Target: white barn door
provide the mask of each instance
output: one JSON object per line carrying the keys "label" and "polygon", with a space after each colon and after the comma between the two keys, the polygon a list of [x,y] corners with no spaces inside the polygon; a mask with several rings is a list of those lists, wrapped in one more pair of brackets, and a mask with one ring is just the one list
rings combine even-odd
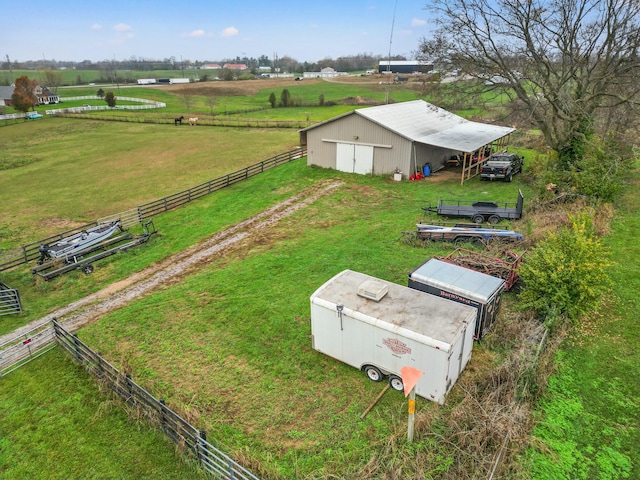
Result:
{"label": "white barn door", "polygon": [[342,171],[350,173],[369,174],[373,172],[373,160],[374,146],[369,146],[337,143],[336,160],[336,169]]}

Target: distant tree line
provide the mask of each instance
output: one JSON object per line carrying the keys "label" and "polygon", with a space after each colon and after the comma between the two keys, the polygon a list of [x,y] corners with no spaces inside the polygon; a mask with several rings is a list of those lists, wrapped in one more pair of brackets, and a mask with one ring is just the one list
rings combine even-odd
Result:
{"label": "distant tree line", "polygon": [[[269,67],[275,71],[294,73],[301,73],[305,71],[319,71],[323,68],[330,67],[338,71],[344,71],[351,72],[376,68],[380,60],[388,60],[389,56],[366,54],[339,57],[335,59],[328,57],[315,62],[301,61],[288,56],[270,58],[266,55],[262,55],[256,58],[247,56],[214,60],[198,60],[178,59],[172,56],[161,60],[153,59],[146,59],[133,56],[124,60],[116,60],[112,59],[99,61],[86,60],[79,62],[50,60],[46,59],[21,61],[7,59],[0,63],[0,70],[52,70],[71,69],[79,71],[86,70],[105,71],[104,80],[114,81],[114,75],[118,76],[117,80],[123,82],[136,79],[127,79],[125,74],[117,71],[129,71],[180,70],[198,68],[211,63],[217,63],[221,65],[227,63],[246,64],[251,74],[259,74],[258,67]],[[392,56],[390,60],[407,60],[402,56]]]}

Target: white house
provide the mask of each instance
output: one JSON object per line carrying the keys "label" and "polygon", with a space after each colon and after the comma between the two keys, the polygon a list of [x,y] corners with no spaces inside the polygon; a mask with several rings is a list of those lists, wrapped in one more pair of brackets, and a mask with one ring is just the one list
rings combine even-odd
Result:
{"label": "white house", "polygon": [[331,78],[348,75],[348,72],[338,72],[334,69],[330,67],[325,67],[319,72],[303,72],[303,78]]}

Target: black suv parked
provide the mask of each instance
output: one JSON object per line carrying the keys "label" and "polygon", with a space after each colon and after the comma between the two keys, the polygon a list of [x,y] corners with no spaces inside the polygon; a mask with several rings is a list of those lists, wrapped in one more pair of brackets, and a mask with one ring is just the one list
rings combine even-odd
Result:
{"label": "black suv parked", "polygon": [[522,171],[524,159],[513,153],[495,153],[489,157],[485,163],[482,166],[480,174],[481,179],[486,180],[502,179],[511,183],[513,175]]}

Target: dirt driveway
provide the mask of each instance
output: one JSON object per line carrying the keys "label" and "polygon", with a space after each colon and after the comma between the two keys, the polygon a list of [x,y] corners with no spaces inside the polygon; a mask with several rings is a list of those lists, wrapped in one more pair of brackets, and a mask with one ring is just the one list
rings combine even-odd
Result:
{"label": "dirt driveway", "polygon": [[187,274],[207,265],[210,258],[215,255],[225,255],[245,245],[254,236],[267,230],[275,223],[301,209],[342,186],[342,181],[330,181],[321,182],[302,192],[287,199],[257,215],[224,230],[189,248],[88,296],[67,305],[6,335],[0,336],[1,344],[55,319],[68,331],[73,332],[95,321],[110,312],[123,307],[134,300],[150,293],[159,288],[177,282]]}

